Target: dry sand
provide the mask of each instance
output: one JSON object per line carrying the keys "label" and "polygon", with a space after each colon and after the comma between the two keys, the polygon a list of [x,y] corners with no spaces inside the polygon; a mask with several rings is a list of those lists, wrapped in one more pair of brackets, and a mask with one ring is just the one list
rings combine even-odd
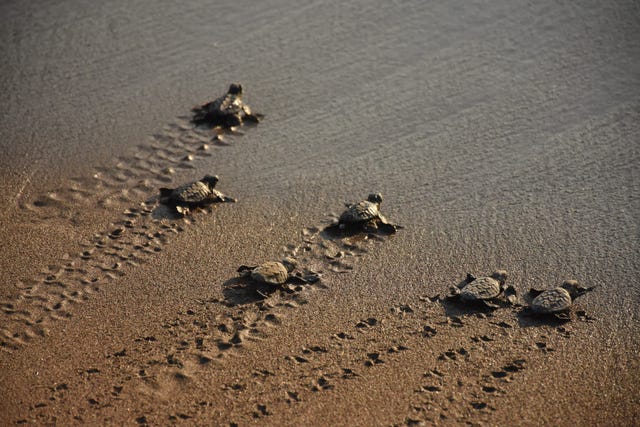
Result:
{"label": "dry sand", "polygon": [[[0,142],[2,248],[0,294],[0,423],[149,425],[411,425],[415,424],[564,425],[637,425],[640,421],[639,303],[640,251],[640,10],[634,1],[524,2],[330,2],[241,2],[217,7],[203,2],[117,2],[89,6],[83,2],[3,2],[0,6],[1,67]],[[569,277],[599,288],[575,303],[592,318],[557,324],[527,320],[509,308],[481,314],[423,298],[441,293],[468,273],[485,274],[497,268],[508,269],[511,283],[523,294],[530,287],[552,287]],[[276,294],[264,303],[232,287],[238,266],[288,255],[323,273],[322,286],[309,286],[294,294]],[[140,207],[157,189],[200,177],[207,172],[221,175],[220,188],[240,201],[196,213],[187,220],[155,220]],[[233,80],[244,83],[247,103],[266,115],[265,122],[214,142],[210,131],[193,129],[188,122],[189,107],[220,95]],[[326,240],[319,231],[347,201],[357,201],[373,190],[383,192],[386,215],[407,228],[385,238]]]}

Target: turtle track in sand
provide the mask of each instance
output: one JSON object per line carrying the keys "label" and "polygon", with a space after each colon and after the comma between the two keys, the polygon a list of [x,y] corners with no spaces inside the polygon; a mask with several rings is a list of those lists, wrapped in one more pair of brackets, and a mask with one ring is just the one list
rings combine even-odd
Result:
{"label": "turtle track in sand", "polygon": [[[252,345],[260,346],[260,338],[249,329],[263,322],[244,308],[236,307],[237,320],[251,323],[245,333],[231,339],[231,331],[220,327],[229,319],[214,308],[223,301],[210,301],[187,310],[164,324],[159,336],[141,336],[121,351],[106,356],[105,373],[88,366],[79,378],[51,386],[50,395],[58,400],[72,399],[79,391],[86,401],[78,402],[84,417],[94,416],[96,421],[107,420],[108,413],[132,398],[144,402],[130,421],[140,418],[152,424],[160,424],[180,419],[206,423],[214,409],[219,422],[243,424],[258,419],[274,424],[306,415],[316,399],[348,408],[348,399],[339,398],[354,389],[381,388],[386,389],[400,383],[407,415],[392,425],[462,424],[472,415],[482,421],[491,423],[493,412],[501,405],[515,383],[526,380],[528,370],[540,369],[554,357],[554,349],[573,335],[572,327],[519,328],[508,310],[485,315],[469,314],[461,317],[448,315],[440,305],[425,298],[408,304],[399,304],[383,312],[374,312],[347,328],[303,344],[298,350],[283,357],[261,359],[250,369],[244,369],[243,353]],[[287,321],[285,311],[305,304],[301,293],[291,298],[274,298],[264,317],[276,326]],[[233,369],[233,380],[220,382],[213,395],[192,394],[187,391],[203,389],[218,369]],[[31,406],[31,418],[46,420],[45,402]],[[420,368],[411,373],[400,368],[407,363]],[[158,410],[157,399],[173,403]],[[219,346],[225,335],[230,346]],[[359,416],[354,412],[354,423],[358,423]],[[240,357],[226,357],[234,352]],[[458,344],[450,348],[452,339]]]}
{"label": "turtle track in sand", "polygon": [[171,220],[161,209],[153,210],[158,187],[169,185],[180,170],[197,169],[198,159],[211,156],[212,144],[221,145],[229,132],[196,128],[185,118],[179,118],[162,132],[151,137],[149,142],[138,145],[131,156],[117,158],[113,165],[97,167],[91,176],[71,179],[67,186],[38,195],[28,200],[18,200],[18,205],[27,219],[35,225],[63,220],[74,222],[82,210],[93,209],[97,206],[107,210],[119,212],[118,218],[110,223],[107,229],[97,233],[81,242],[77,253],[65,254],[55,263],[50,263],[36,278],[16,281],[13,285],[16,293],[0,303],[0,350],[15,350],[34,339],[47,334],[53,321],[72,317],[72,307],[85,301],[104,286],[111,283],[155,253],[160,252],[172,234],[180,232],[195,219]]}
{"label": "turtle track in sand", "polygon": [[73,307],[89,299],[91,295],[99,292],[103,287],[117,282],[119,277],[160,251],[172,235],[183,230],[184,224],[152,218],[152,210],[146,207],[132,209],[127,209],[121,219],[114,222],[108,231],[98,233],[80,243],[81,248],[79,254],[62,256],[59,265],[52,265],[42,272],[37,279],[15,282],[18,293],[13,298],[0,302],[0,317],[2,324],[0,331],[0,350],[15,350],[37,337],[46,335],[54,321],[73,317]]}
{"label": "turtle track in sand", "polygon": [[[508,315],[475,319],[471,331],[466,318],[448,314],[426,298],[416,303],[399,305],[356,322],[351,330],[338,331],[320,342],[305,345],[299,352],[238,377],[236,383],[225,385],[226,398],[233,401],[221,416],[231,422],[239,416],[259,418],[299,411],[306,402],[348,388],[352,382],[365,384],[395,373],[393,367],[417,357],[426,361],[425,370],[406,380],[404,387],[411,387],[413,398],[407,404],[407,417],[397,423],[409,425],[462,420],[471,413],[480,413],[480,419],[490,420],[492,411],[535,354],[552,352],[558,340],[568,337],[558,328],[558,334],[537,335],[523,328],[514,328]],[[0,303],[0,349],[13,351],[46,334],[56,320],[73,317],[73,306],[81,303],[162,249],[172,235],[181,232],[192,220],[155,219],[151,205],[142,201],[172,180],[169,168],[193,168],[198,156],[210,156],[205,140],[211,135],[180,122],[167,127],[166,134],[156,136],[130,159],[119,159],[119,166],[98,170],[93,178],[74,180],[66,190],[59,190],[20,204],[37,221],[72,217],[76,204],[97,205],[122,212],[109,228],[85,240],[78,254],[62,256],[59,266],[46,269],[38,279],[16,283],[20,293],[14,299]],[[302,229],[299,242],[283,247],[283,255],[296,259],[302,267],[323,273],[322,283],[303,287],[299,293],[277,292],[267,299],[258,298],[249,291],[235,290],[223,282],[223,297],[197,302],[194,306],[162,324],[165,341],[152,336],[140,337],[128,348],[109,356],[114,368],[114,385],[108,390],[96,387],[85,404],[90,410],[124,401],[122,392],[169,398],[183,387],[196,385],[200,371],[218,369],[218,359],[241,354],[286,326],[289,312],[305,305],[315,289],[331,285],[331,277],[354,270],[354,262],[384,238],[374,235],[328,236],[323,224]],[[190,402],[181,412],[165,414],[170,420],[206,417],[206,408],[217,403]],[[76,384],[70,382],[52,385],[51,394],[61,401]],[[258,402],[244,402],[240,392],[250,387],[259,387]],[[461,345],[452,349],[439,342],[442,336],[455,337]],[[383,331],[389,328],[402,331],[400,339],[390,339]],[[136,419],[151,421],[158,415],[150,411]],[[97,378],[102,374],[87,366],[86,377]],[[483,356],[495,358],[494,366],[483,365]],[[31,409],[33,415],[47,412],[38,404]],[[515,338],[517,351],[509,350]]]}
{"label": "turtle track in sand", "polygon": [[[99,207],[121,213],[106,229],[81,242],[78,252],[64,255],[46,268],[36,278],[16,281],[14,295],[0,302],[0,350],[10,351],[18,349],[38,337],[46,336],[55,321],[72,318],[73,307],[87,300],[104,286],[115,282],[130,269],[134,268],[154,254],[160,252],[171,236],[196,219],[172,220],[154,215],[155,196],[159,186],[169,186],[178,169],[196,169],[199,158],[211,156],[212,144],[225,146],[229,131],[197,128],[183,117],[166,126],[162,133],[152,136],[148,142],[138,145],[131,156],[118,158],[112,165],[96,168],[92,176],[72,179],[66,187],[40,194],[28,200],[18,200],[18,205],[33,224],[62,220],[75,221],[75,217],[83,210]],[[353,268],[348,259],[366,252],[360,245],[367,238],[357,237],[341,240],[327,237],[320,227],[311,227],[302,231],[302,243],[288,245],[284,254],[297,259],[307,267],[328,272],[346,272]],[[230,342],[244,339],[246,324],[260,322],[264,325],[278,324],[276,317],[262,314],[270,303],[264,306],[231,310],[224,315],[232,335],[220,340],[220,348],[231,349],[238,345]],[[226,309],[243,301],[247,297],[230,293],[223,305]],[[254,322],[238,321],[238,310],[246,312],[245,317],[254,318]],[[290,308],[298,303],[293,298],[284,298],[288,300],[277,304]]]}
{"label": "turtle track in sand", "polygon": [[[463,423],[471,415],[490,423],[493,413],[530,365],[539,368],[553,358],[555,348],[571,336],[573,326],[536,325],[543,328],[521,328],[512,310],[485,311],[445,306],[428,297],[395,305],[385,312],[378,312],[354,322],[352,326],[311,342],[284,357],[261,360],[251,370],[239,369],[248,352],[258,350],[263,340],[274,334],[282,334],[290,320],[291,310],[303,309],[313,294],[314,285],[294,293],[279,291],[264,299],[252,296],[250,291],[226,294],[224,298],[197,302],[163,324],[163,337],[142,337],[111,359],[117,369],[128,368],[119,374],[114,387],[125,388],[135,395],[174,400],[173,413],[157,412],[150,406],[139,414],[147,420],[159,423],[177,418],[207,421],[207,409],[216,408],[219,419],[230,423],[265,418],[265,422],[275,422],[306,413],[305,405],[316,399],[334,400],[351,388],[361,389],[374,386],[381,381],[388,385],[400,381],[410,397],[404,399],[407,415],[393,425],[427,425],[437,423]],[[285,253],[311,269],[322,270],[325,286],[331,286],[332,276],[352,271],[354,258],[364,254],[379,242],[359,235],[357,239],[327,239],[319,227],[308,227],[301,232],[301,243],[283,248]],[[234,382],[220,384],[225,404],[221,404],[220,396],[201,401],[175,398],[175,392],[186,387],[197,388],[203,378],[216,378],[215,370],[234,368]],[[409,374],[401,369],[405,378],[397,379],[398,368],[408,363],[423,369]],[[117,404],[106,389],[98,399]],[[339,251],[344,251],[339,266],[332,262]],[[244,399],[248,391],[253,396],[250,402]]]}
{"label": "turtle track in sand", "polygon": [[[106,407],[118,406],[126,393],[164,400],[175,397],[175,392],[198,383],[201,371],[219,369],[221,360],[241,360],[242,355],[287,324],[289,312],[305,306],[315,291],[330,285],[332,276],[351,272],[355,258],[361,256],[380,241],[372,236],[354,236],[346,238],[329,238],[319,226],[302,229],[300,242],[283,247],[283,255],[295,258],[302,266],[322,273],[322,282],[303,286],[302,290],[292,293],[278,290],[264,300],[248,289],[223,292],[223,298],[213,298],[201,301],[194,301],[191,307],[164,321],[157,334],[141,337],[122,350],[106,356],[106,363],[113,376],[109,389],[95,387],[83,392],[89,399],[81,403],[88,410],[97,411]],[[88,365],[81,378],[50,386],[50,395],[63,402],[76,390],[87,387],[87,382],[97,381],[105,373]],[[165,414],[171,420],[177,418],[188,419],[205,410],[208,405],[195,403],[179,413]],[[30,417],[46,421],[47,404],[35,403],[30,409]],[[249,377],[267,380],[275,374],[267,370],[256,369],[247,373]],[[181,231],[181,225],[159,223],[168,236]],[[252,409],[252,417],[269,416],[267,406],[259,405]],[[327,390],[331,388],[326,378],[320,377],[315,380],[318,389]],[[230,393],[240,391],[244,386],[236,384],[220,384]],[[326,350],[321,347],[313,346],[302,351],[308,354],[320,354]],[[284,363],[306,363],[305,356],[291,356]],[[157,415],[150,412],[139,416],[151,422]],[[332,340],[349,340],[349,335],[338,333]],[[96,236],[93,240],[98,244],[104,244],[103,236]],[[118,239],[125,239],[125,233],[120,231]],[[375,325],[375,320],[367,319],[368,325]],[[144,210],[142,218],[149,218],[149,213]],[[150,248],[149,256],[157,251]],[[150,219],[151,224],[156,224],[157,220]],[[290,398],[295,398],[295,392],[291,392]],[[363,325],[355,325],[356,330]],[[162,423],[166,418],[157,420]]]}
{"label": "turtle track in sand", "polygon": [[194,159],[211,156],[212,145],[223,145],[226,137],[226,132],[198,128],[191,124],[188,117],[181,117],[164,128],[162,132],[149,137],[149,141],[137,145],[132,152],[116,157],[113,163],[95,168],[89,176],[71,178],[65,186],[35,196],[29,199],[22,198],[17,201],[25,216],[35,223],[47,221],[56,218],[71,220],[82,210],[100,207],[108,210],[137,203],[156,193],[159,187],[166,186],[173,181],[175,174],[182,170],[195,169]]}

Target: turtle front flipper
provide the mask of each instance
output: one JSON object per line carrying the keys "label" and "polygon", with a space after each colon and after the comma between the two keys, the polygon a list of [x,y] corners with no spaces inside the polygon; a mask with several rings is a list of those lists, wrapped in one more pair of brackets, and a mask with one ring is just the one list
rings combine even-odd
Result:
{"label": "turtle front flipper", "polygon": [[263,120],[264,116],[263,114],[255,113],[256,114],[250,113],[246,113],[243,119],[247,122],[257,124],[261,122]]}
{"label": "turtle front flipper", "polygon": [[596,286],[592,286],[587,288],[581,287],[577,289],[577,294],[575,298],[579,297],[587,293],[592,291],[598,287]]}
{"label": "turtle front flipper", "polygon": [[498,304],[489,300],[479,300],[481,301],[483,305],[492,310],[496,310],[497,309],[502,307]]}
{"label": "turtle front flipper", "polygon": [[380,222],[377,226],[377,230],[387,234],[392,234],[396,233],[398,229],[402,229],[403,227],[399,225],[392,224],[384,222]]}
{"label": "turtle front flipper", "polygon": [[380,213],[376,222],[377,229],[385,233],[391,234],[395,233],[399,229],[403,229],[404,227],[400,225],[396,224],[393,224],[388,221],[386,217],[381,214]]}
{"label": "turtle front flipper", "polygon": [[258,266],[250,266],[242,265],[238,267],[237,272],[240,273],[245,273],[253,271]]}
{"label": "turtle front flipper", "polygon": [[236,203],[237,201],[237,199],[230,197],[227,196],[221,193],[218,193],[215,202],[222,203]]}
{"label": "turtle front flipper", "polygon": [[311,274],[302,275],[298,274],[292,275],[288,278],[288,282],[290,283],[305,284],[311,284],[320,281],[320,275],[316,273],[309,273]]}
{"label": "turtle front flipper", "polygon": [[175,211],[182,216],[186,216],[189,215],[190,211],[189,207],[181,205],[175,205]]}

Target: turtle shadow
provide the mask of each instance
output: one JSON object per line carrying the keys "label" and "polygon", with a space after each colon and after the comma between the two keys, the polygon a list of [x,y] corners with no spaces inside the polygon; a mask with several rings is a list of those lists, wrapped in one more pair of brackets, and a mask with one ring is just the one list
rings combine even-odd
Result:
{"label": "turtle shadow", "polygon": [[264,296],[274,292],[274,290],[251,281],[243,277],[234,277],[224,282],[222,291],[225,303],[229,306],[235,306],[252,304],[266,300]]}
{"label": "turtle shadow", "polygon": [[334,224],[321,229],[319,235],[322,240],[333,242],[338,242],[344,245],[357,247],[368,241],[384,241],[386,236],[392,235],[389,233],[381,233],[373,232],[370,230],[365,230],[360,227],[353,227],[341,228]]}
{"label": "turtle shadow", "polygon": [[359,225],[347,226],[336,224],[331,224],[321,229],[320,236],[326,240],[339,240],[347,238],[358,240],[375,239],[382,240],[386,236],[391,236],[395,234],[396,230],[389,227],[377,227],[379,228],[366,227]]}
{"label": "turtle shadow", "polygon": [[264,302],[276,294],[293,294],[297,293],[295,289],[284,288],[256,282],[248,278],[239,276],[229,279],[223,283],[223,295],[226,306],[237,306],[246,305]]}
{"label": "turtle shadow", "polygon": [[545,326],[558,327],[574,321],[591,322],[597,320],[588,314],[585,310],[579,309],[570,309],[567,313],[551,314],[544,314],[534,313],[529,310],[528,307],[525,307],[517,313],[519,325],[524,328],[527,327],[536,327]]}
{"label": "turtle shadow", "polygon": [[160,203],[158,203],[154,208],[151,213],[151,218],[160,220],[164,219],[171,220],[175,220],[182,219],[184,216],[177,211],[175,207],[167,205]]}
{"label": "turtle shadow", "polygon": [[158,220],[166,219],[169,220],[176,220],[184,217],[176,211],[175,207],[164,204],[159,202],[159,195],[153,195],[144,201],[145,205],[149,206],[153,205],[154,206],[150,214],[151,218]]}
{"label": "turtle shadow", "polygon": [[[214,139],[227,135],[242,135],[245,133],[238,128],[249,128],[256,127],[259,123],[259,121],[245,120],[239,125],[230,119],[222,117],[210,119],[197,119],[193,116],[190,120],[190,122],[195,129],[207,131],[214,131],[215,133]],[[264,118],[264,115],[258,114],[260,122]]]}
{"label": "turtle shadow", "polygon": [[447,297],[448,296],[442,297],[438,296],[438,300],[444,311],[445,316],[451,319],[481,314],[491,316],[495,310],[509,307],[507,305],[501,305],[497,308],[488,307],[488,306],[480,302],[474,303],[467,302],[463,303],[461,301]]}
{"label": "turtle shadow", "polygon": [[525,307],[516,314],[519,326],[523,328],[547,326],[556,327],[564,325],[572,321],[572,317],[563,318],[547,314],[548,315],[534,314],[528,311],[526,307]]}

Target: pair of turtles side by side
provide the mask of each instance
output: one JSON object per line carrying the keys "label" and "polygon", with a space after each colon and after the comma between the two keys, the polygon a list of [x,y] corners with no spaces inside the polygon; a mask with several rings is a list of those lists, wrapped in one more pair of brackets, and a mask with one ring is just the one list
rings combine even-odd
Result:
{"label": "pair of turtles side by side", "polygon": [[227,196],[214,188],[220,179],[217,175],[205,175],[202,179],[187,183],[174,189],[166,188],[160,188],[159,202],[163,204],[174,208],[177,213],[184,216],[188,214],[191,208],[204,207],[214,203],[231,202],[236,202],[236,200]]}
{"label": "pair of turtles side by side", "polygon": [[207,125],[211,127],[220,127],[229,128],[242,125],[245,122],[259,123],[264,116],[258,113],[253,113],[248,105],[243,102],[243,89],[241,84],[237,83],[232,83],[226,94],[213,101],[192,109],[193,115],[192,122],[196,125]]}
{"label": "pair of turtles side by side", "polygon": [[[492,309],[498,308],[504,304],[499,297],[503,297],[509,305],[517,305],[517,292],[513,286],[504,286],[507,278],[507,272],[503,270],[497,270],[487,277],[476,278],[469,273],[466,279],[459,285],[451,288],[448,299],[456,299],[465,304],[482,304]],[[570,310],[575,299],[596,288],[594,287],[585,288],[574,280],[567,280],[559,287],[545,290],[529,289],[529,295],[532,299],[529,305],[522,310],[524,315],[543,317],[554,317],[561,320],[568,320]]]}
{"label": "pair of turtles side by side", "polygon": [[471,305],[482,305],[491,309],[496,309],[504,305],[504,301],[511,305],[516,303],[516,289],[512,286],[504,286],[509,274],[503,270],[496,270],[489,276],[477,278],[468,273],[465,280],[458,285],[451,288],[447,299],[458,300],[464,304]]}
{"label": "pair of turtles side by side", "polygon": [[584,287],[575,280],[567,280],[560,286],[555,288],[543,290],[531,288],[529,291],[529,295],[532,299],[529,306],[523,310],[523,314],[531,316],[544,317],[554,317],[560,320],[566,320],[570,319],[570,311],[575,299],[595,289],[595,287]]}
{"label": "pair of turtles side by side", "polygon": [[[320,280],[320,276],[316,273],[312,273],[304,275],[300,273],[293,274],[297,267],[296,261],[286,258],[280,262],[276,261],[270,261],[254,266],[241,265],[237,270],[241,277],[247,279],[255,285],[266,285],[267,289],[275,291],[279,289],[287,291],[292,290],[287,286],[295,284],[299,285],[316,283]],[[255,291],[265,299],[269,296],[256,287]]]}
{"label": "pair of turtles side by side", "polygon": [[394,233],[399,229],[403,228],[402,226],[390,223],[380,211],[380,206],[382,202],[382,195],[379,193],[371,193],[366,200],[351,204],[346,204],[346,209],[340,216],[337,222],[327,228],[331,230],[344,231],[356,231],[375,232],[379,231],[390,234]]}

